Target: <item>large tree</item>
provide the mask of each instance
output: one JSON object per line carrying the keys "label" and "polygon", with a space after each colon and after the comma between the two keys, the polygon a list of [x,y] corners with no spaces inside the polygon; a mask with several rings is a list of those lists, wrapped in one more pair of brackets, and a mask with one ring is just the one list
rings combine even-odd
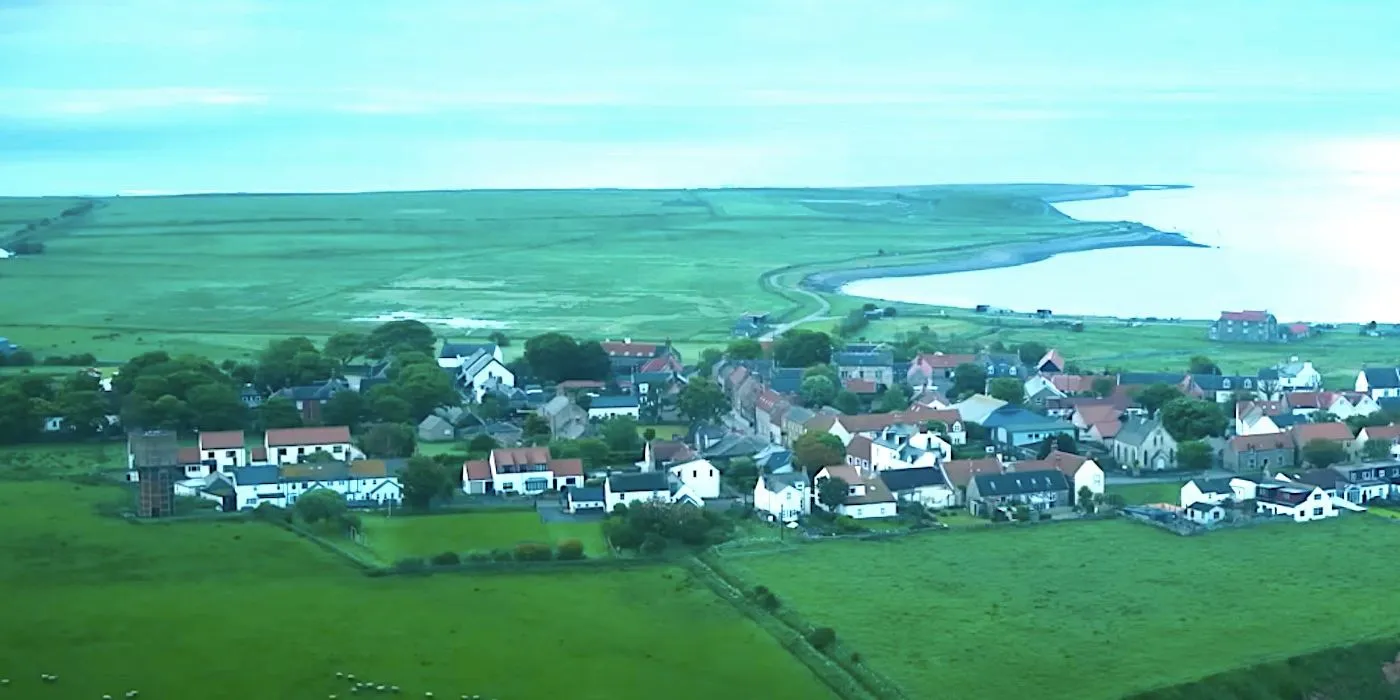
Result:
{"label": "large tree", "polygon": [[17,382],[0,380],[0,444],[13,444],[32,440],[41,433],[43,425],[43,416],[35,410],[34,401],[21,390]]}
{"label": "large tree", "polygon": [[328,338],[323,347],[322,355],[341,366],[348,364],[354,359],[361,356],[365,352],[368,339],[365,334],[356,332],[339,332]]}
{"label": "large tree", "polygon": [[398,390],[398,394],[409,404],[411,419],[415,423],[422,420],[439,407],[460,405],[462,400],[450,376],[433,362],[427,363],[416,363],[406,367],[402,367],[392,380],[392,386]]}
{"label": "large tree", "polygon": [[600,344],[595,341],[578,342],[571,336],[556,331],[532,337],[526,341],[524,357],[535,377],[546,381],[557,382],[569,380],[606,380],[611,372],[610,360]]}
{"label": "large tree", "polygon": [[305,524],[314,525],[339,522],[345,518],[348,512],[348,506],[343,495],[333,490],[324,488],[315,488],[300,495],[293,506],[293,514]]}
{"label": "large tree", "polygon": [[821,332],[804,329],[793,329],[784,333],[773,343],[772,350],[773,359],[781,367],[806,367],[816,364],[829,363],[832,351],[832,344],[829,336]]}
{"label": "large tree", "polygon": [[1333,465],[1344,462],[1348,459],[1348,454],[1344,445],[1339,441],[1324,439],[1314,439],[1305,444],[1301,450],[1303,459],[1308,463],[1319,469],[1324,469]]}
{"label": "large tree", "polygon": [[818,485],[818,501],[830,510],[835,510],[846,503],[849,496],[850,485],[844,480],[838,477],[829,477],[821,481]]}
{"label": "large tree", "polygon": [[1042,343],[1033,341],[1029,341],[1020,344],[1017,349],[1018,356],[1022,364],[1033,367],[1049,352],[1048,347]]}
{"label": "large tree", "polygon": [[336,363],[322,354],[309,339],[302,337],[294,337],[270,342],[259,356],[255,376],[255,382],[268,390],[311,384],[328,380],[336,373]]}
{"label": "large tree", "polygon": [[416,434],[412,426],[405,424],[379,423],[370,428],[359,440],[360,447],[369,457],[384,458],[401,458],[413,455],[416,448]]}
{"label": "large tree", "polygon": [[992,397],[1013,405],[1021,405],[1025,400],[1024,386],[1020,380],[1012,377],[1004,377],[991,380],[988,386],[988,394]]}
{"label": "large tree", "polygon": [[1204,471],[1210,469],[1214,463],[1214,454],[1210,445],[1200,440],[1189,440],[1178,444],[1177,459],[1178,467],[1185,470],[1198,471]]}
{"label": "large tree", "polygon": [[403,500],[408,507],[418,510],[428,510],[434,501],[452,496],[454,481],[450,473],[430,457],[416,456],[410,458],[400,478],[402,484]]}
{"label": "large tree", "polygon": [[831,405],[844,414],[849,415],[855,415],[861,413],[861,404],[858,396],[851,392],[843,389],[837,393],[834,399],[832,400]]}
{"label": "large tree", "polygon": [[193,427],[202,431],[210,431],[241,429],[248,424],[248,409],[232,386],[227,384],[204,384],[190,388],[186,402],[193,417]]}
{"label": "large tree", "polygon": [[1160,417],[1164,428],[1179,442],[1222,436],[1229,422],[1221,411],[1218,403],[1183,397],[1172,400],[1161,408]]}
{"label": "large tree", "polygon": [[810,431],[800,436],[793,444],[793,459],[795,464],[812,474],[819,472],[823,467],[839,465],[845,463],[845,447],[840,438],[829,433]]}
{"label": "large tree", "polygon": [[263,430],[300,427],[303,423],[301,414],[297,409],[294,403],[283,397],[272,397],[265,401],[258,409],[258,422]]}
{"label": "large tree", "polygon": [[718,384],[713,380],[700,376],[692,377],[677,397],[677,408],[681,414],[693,421],[713,421],[729,409],[729,401]]}
{"label": "large tree", "polygon": [[724,353],[728,358],[736,360],[757,360],[763,358],[763,349],[761,344],[757,340],[744,338],[732,341],[728,346]]}
{"label": "large tree", "polygon": [[986,369],[983,365],[976,363],[964,363],[958,365],[954,370],[954,383],[952,391],[953,397],[963,398],[969,395],[981,393],[985,390],[988,376]]}
{"label": "large tree", "polygon": [[356,391],[340,391],[331,397],[323,406],[321,410],[321,416],[325,424],[334,426],[339,425],[355,428],[364,420],[368,409],[365,396]]}
{"label": "large tree", "polygon": [[106,415],[108,411],[107,403],[98,391],[86,390],[60,392],[57,407],[66,429],[82,436],[93,436],[101,434],[107,427]]}
{"label": "large tree", "polygon": [[365,340],[362,354],[373,359],[380,359],[406,351],[420,352],[431,356],[435,353],[436,337],[431,328],[421,322],[413,320],[399,320],[386,323],[374,328]]}
{"label": "large tree", "polygon": [[901,411],[909,406],[910,396],[904,385],[900,384],[892,384],[881,393],[875,405],[875,411],[879,413],[888,413]]}
{"label": "large tree", "polygon": [[1149,386],[1137,392],[1134,397],[1151,415],[1155,415],[1164,406],[1168,403],[1183,396],[1179,388],[1166,384],[1158,383]]}
{"label": "large tree", "polygon": [[1392,441],[1381,439],[1372,439],[1364,442],[1361,453],[1363,460],[1370,461],[1383,460],[1391,457]]}
{"label": "large tree", "polygon": [[758,480],[758,470],[754,460],[747,458],[737,458],[730,461],[722,470],[724,480],[739,492],[748,494],[753,492]]}
{"label": "large tree", "polygon": [[1203,355],[1195,355],[1190,358],[1188,369],[1190,374],[1219,375],[1221,372],[1217,364],[1208,357]]}
{"label": "large tree", "polygon": [[642,442],[639,433],[637,420],[629,416],[615,416],[603,420],[599,427],[599,432],[602,439],[614,453],[638,454],[642,448]]}
{"label": "large tree", "polygon": [[1115,381],[1110,377],[1103,376],[1094,378],[1091,384],[1092,392],[1096,397],[1105,398],[1112,394],[1116,385]]}
{"label": "large tree", "polygon": [[804,379],[799,388],[799,396],[803,405],[809,408],[816,409],[829,404],[833,401],[839,390],[838,385],[825,376],[819,375]]}

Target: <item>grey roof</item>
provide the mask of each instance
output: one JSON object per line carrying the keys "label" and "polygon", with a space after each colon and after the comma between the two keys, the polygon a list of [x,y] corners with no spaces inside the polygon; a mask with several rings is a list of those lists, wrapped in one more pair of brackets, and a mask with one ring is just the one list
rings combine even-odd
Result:
{"label": "grey roof", "polygon": [[1138,447],[1142,446],[1153,431],[1160,426],[1160,422],[1154,419],[1147,419],[1136,416],[1129,416],[1122,423],[1120,430],[1114,438],[1115,442]]}
{"label": "grey roof", "polygon": [[540,410],[547,415],[555,415],[563,411],[571,405],[572,401],[568,396],[562,395],[556,395],[543,405]]}
{"label": "grey roof", "polygon": [[1231,487],[1229,478],[1218,478],[1216,479],[1197,479],[1193,481],[1201,492],[1208,493],[1233,494],[1233,488]]}
{"label": "grey roof", "polygon": [[708,458],[726,458],[750,456],[760,451],[770,443],[759,437],[736,435],[728,435],[718,443],[702,451],[702,456]]}
{"label": "grey roof", "polygon": [[974,476],[978,494],[983,497],[992,496],[1020,495],[1056,491],[1067,491],[1071,488],[1064,474],[1055,470],[1045,470],[1028,472],[1014,472],[999,474],[978,474]]}
{"label": "grey roof", "polygon": [[780,469],[790,466],[792,462],[792,454],[789,450],[780,448],[775,448],[762,451],[755,456],[755,462],[760,471],[767,473],[772,473]]}
{"label": "grey roof", "polygon": [[439,355],[440,358],[466,358],[471,357],[478,352],[483,351],[490,355],[494,355],[496,348],[496,344],[489,342],[484,343],[444,343],[441,351]]}
{"label": "grey roof", "polygon": [[1270,416],[1269,417],[1278,428],[1283,429],[1296,425],[1310,422],[1306,416],[1302,416],[1289,413]]}
{"label": "grey roof", "polygon": [[1119,374],[1119,385],[1148,385],[1159,384],[1177,385],[1182,381],[1185,375],[1181,373],[1143,372],[1127,372]]}
{"label": "grey roof", "polygon": [[567,495],[570,501],[591,502],[600,502],[605,501],[604,487],[582,487],[574,486],[567,488]]}
{"label": "grey roof", "polygon": [[1316,486],[1326,489],[1335,489],[1342,479],[1341,475],[1331,469],[1316,469],[1302,473],[1296,477],[1296,481],[1307,485]]}
{"label": "grey roof", "polygon": [[272,396],[286,398],[293,401],[322,401],[329,400],[335,393],[348,389],[348,385],[341,380],[332,379],[320,384],[289,387],[278,390]]}
{"label": "grey roof", "polygon": [[1019,407],[1005,406],[996,410],[982,423],[985,428],[1004,428],[1011,431],[1020,431],[1034,429],[1067,431],[1075,429],[1073,425],[1061,419],[1041,415]]}
{"label": "grey roof", "polygon": [[891,491],[898,492],[922,487],[946,485],[942,470],[934,467],[925,467],[921,468],[884,470],[879,473],[879,477]]}
{"label": "grey roof", "polygon": [[1266,381],[1275,381],[1280,379],[1280,371],[1275,368],[1265,368],[1259,370],[1257,374],[1258,379]]}
{"label": "grey roof", "polygon": [[1206,391],[1230,391],[1244,389],[1253,389],[1255,384],[1255,378],[1251,377],[1215,375],[1211,374],[1192,374],[1192,379],[1196,386]]}
{"label": "grey roof", "polygon": [[1378,404],[1384,411],[1400,413],[1400,398],[1394,397],[1385,397],[1376,400]]}
{"label": "grey roof", "polygon": [[236,484],[243,486],[273,484],[278,483],[280,478],[280,468],[276,465],[262,465],[237,468],[233,469],[232,474]]}
{"label": "grey roof", "polygon": [[625,408],[636,407],[640,404],[635,396],[627,395],[605,395],[593,397],[590,408]]}
{"label": "grey roof", "polygon": [[786,420],[794,423],[803,424],[815,417],[817,414],[809,409],[801,406],[791,406],[788,410]]}
{"label": "grey roof", "polygon": [[464,363],[460,371],[462,376],[469,378],[474,377],[482,371],[490,364],[495,361],[493,354],[485,350],[482,350],[468,358]]}
{"label": "grey roof", "polygon": [[769,381],[770,388],[775,392],[787,394],[796,394],[800,389],[802,379],[803,369],[799,368],[775,367],[772,371]]}
{"label": "grey roof", "polygon": [[893,355],[890,351],[882,350],[870,352],[862,351],[847,351],[833,353],[832,364],[838,366],[893,367]]}
{"label": "grey roof", "polygon": [[667,474],[662,472],[642,472],[640,473],[616,473],[608,476],[608,488],[615,493],[669,491],[669,480]]}
{"label": "grey roof", "polygon": [[1222,507],[1217,504],[1213,504],[1203,501],[1198,501],[1192,503],[1187,506],[1187,509],[1202,512],[1207,512]]}
{"label": "grey roof", "polygon": [[418,430],[431,430],[435,431],[445,429],[450,431],[454,428],[451,423],[440,416],[434,415],[430,415],[418,424]]}
{"label": "grey roof", "polygon": [[1363,370],[1368,385],[1370,389],[1387,388],[1400,388],[1400,369],[1393,367],[1385,368],[1370,368]]}
{"label": "grey roof", "polygon": [[764,474],[763,479],[768,490],[775,493],[790,486],[800,486],[805,489],[811,486],[810,478],[806,472],[802,470],[795,470],[797,471],[779,474]]}
{"label": "grey roof", "polygon": [[635,373],[632,377],[633,383],[669,383],[675,379],[675,373],[667,371],[665,372],[643,372]]}

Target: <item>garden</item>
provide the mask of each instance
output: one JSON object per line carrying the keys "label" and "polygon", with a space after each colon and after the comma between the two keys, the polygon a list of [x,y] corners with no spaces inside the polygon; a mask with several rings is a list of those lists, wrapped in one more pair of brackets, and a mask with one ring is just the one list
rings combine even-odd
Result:
{"label": "garden", "polygon": [[502,510],[465,513],[445,513],[429,515],[367,515],[361,518],[363,538],[361,544],[386,563],[393,563],[406,558],[424,558],[450,552],[463,556],[472,553],[489,553],[495,550],[512,550],[521,543],[534,543],[555,546],[564,541],[577,540],[583,545],[583,553],[590,558],[607,557],[610,552],[604,540],[600,523],[595,521],[545,523],[536,511]]}

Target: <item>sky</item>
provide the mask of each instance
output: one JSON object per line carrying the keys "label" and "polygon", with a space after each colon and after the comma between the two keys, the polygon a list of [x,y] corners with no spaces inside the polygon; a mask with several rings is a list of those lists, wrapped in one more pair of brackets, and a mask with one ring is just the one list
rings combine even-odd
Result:
{"label": "sky", "polygon": [[1377,153],[1395,153],[1399,142],[1400,51],[1393,49],[1400,12],[1394,1],[1144,0],[1110,3],[1086,0],[721,0],[660,2],[637,0],[333,0],[0,0],[0,194],[95,194],[170,191],[293,191],[478,187],[808,185],[964,181],[1207,178],[1233,174],[1221,148],[1262,168],[1317,168],[1390,182],[1397,174]]}

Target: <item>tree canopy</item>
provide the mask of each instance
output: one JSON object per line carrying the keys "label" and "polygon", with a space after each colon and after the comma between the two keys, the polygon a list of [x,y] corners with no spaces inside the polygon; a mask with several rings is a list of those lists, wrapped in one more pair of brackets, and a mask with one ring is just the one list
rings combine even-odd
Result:
{"label": "tree canopy", "polygon": [[692,378],[679,393],[676,407],[682,415],[691,420],[705,422],[716,420],[730,408],[730,402],[717,382],[702,376],[697,376]]}
{"label": "tree canopy", "polygon": [[1029,341],[1020,344],[1017,349],[1017,353],[1019,358],[1023,364],[1034,367],[1049,351],[1048,347],[1044,344],[1039,342]]}
{"label": "tree canopy", "polygon": [[1210,469],[1214,464],[1214,454],[1209,444],[1199,440],[1189,440],[1178,444],[1177,457],[1178,466],[1182,469],[1194,471],[1204,471]]}
{"label": "tree canopy", "polygon": [[416,456],[409,459],[406,467],[400,477],[402,485],[404,503],[411,508],[422,510],[428,510],[434,501],[452,497],[456,481],[448,471],[431,458],[423,456]]}
{"label": "tree canopy", "polygon": [[755,360],[762,359],[763,355],[763,349],[759,341],[752,339],[745,338],[732,341],[727,347],[724,353],[728,358],[735,360]]}
{"label": "tree canopy", "polygon": [[773,343],[772,350],[773,358],[781,367],[806,367],[816,364],[830,363],[832,351],[831,337],[824,333],[801,328],[788,330]]}
{"label": "tree canopy", "polygon": [[1024,386],[1020,380],[1010,377],[992,379],[988,386],[988,395],[1012,405],[1021,405],[1025,400]]}
{"label": "tree canopy", "polygon": [[845,504],[849,496],[849,490],[850,486],[845,480],[838,477],[829,477],[821,481],[818,485],[818,501],[829,509],[833,510]]}
{"label": "tree canopy", "polygon": [[1345,462],[1349,456],[1345,446],[1339,441],[1324,439],[1314,439],[1304,445],[1301,451],[1303,459],[1308,463],[1319,469],[1324,469],[1338,463]]}
{"label": "tree canopy", "polygon": [[601,345],[595,341],[578,342],[571,336],[561,333],[551,332],[532,337],[526,341],[524,357],[533,375],[545,381],[557,382],[571,380],[606,380],[611,374],[611,362]]}
{"label": "tree canopy", "polygon": [[1186,397],[1181,397],[1171,401],[1161,408],[1160,416],[1164,428],[1179,442],[1222,436],[1229,422],[1216,402],[1199,400]]}
{"label": "tree canopy", "polygon": [[795,464],[813,474],[828,466],[845,464],[845,447],[840,438],[829,433],[809,431],[800,436],[793,444],[793,459]]}
{"label": "tree canopy", "polygon": [[435,353],[437,339],[430,327],[420,321],[412,320],[397,320],[385,323],[372,330],[365,340],[363,347],[364,356],[374,359],[382,359],[406,351],[419,352],[432,357]]}
{"label": "tree canopy", "polygon": [[977,363],[961,363],[954,370],[954,383],[952,391],[953,397],[962,398],[966,396],[983,392],[986,388],[988,375],[985,367]]}
{"label": "tree canopy", "polygon": [[1144,388],[1135,394],[1136,400],[1152,415],[1156,415],[1159,410],[1168,403],[1184,396],[1179,388],[1167,384],[1157,383]]}

